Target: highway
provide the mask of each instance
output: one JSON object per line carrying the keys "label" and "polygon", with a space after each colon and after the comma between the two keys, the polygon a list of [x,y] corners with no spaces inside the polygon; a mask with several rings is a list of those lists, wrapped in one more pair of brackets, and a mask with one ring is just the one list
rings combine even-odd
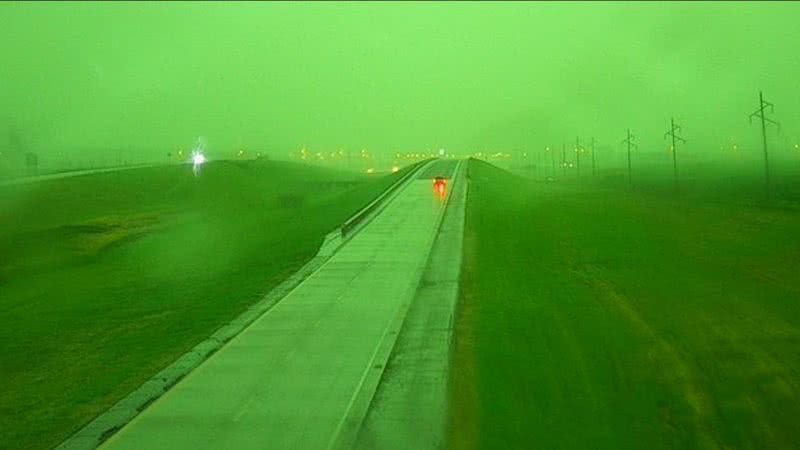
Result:
{"label": "highway", "polygon": [[[458,298],[464,235],[467,182],[459,182],[452,185],[446,211],[415,298],[406,316],[400,333],[367,414],[360,428],[354,450],[436,450],[446,448],[446,431],[448,416],[448,385],[450,370],[450,352],[456,303]],[[466,181],[465,164],[459,169],[463,172],[460,180]]]}
{"label": "highway", "polygon": [[143,164],[138,165],[123,166],[91,169],[73,170],[48,174],[29,176],[27,176],[5,180],[0,180],[0,186],[8,186],[26,184],[35,182],[52,180],[79,176],[112,172],[141,168],[150,167],[153,165]]}
{"label": "highway", "polygon": [[147,449],[319,449],[348,448],[354,443],[362,420],[366,414],[408,309],[417,291],[442,219],[445,201],[433,192],[430,178],[437,175],[452,176],[458,161],[435,161],[407,184],[387,206],[357,234],[347,242],[319,269],[307,278],[282,300],[99,447],[106,450]]}

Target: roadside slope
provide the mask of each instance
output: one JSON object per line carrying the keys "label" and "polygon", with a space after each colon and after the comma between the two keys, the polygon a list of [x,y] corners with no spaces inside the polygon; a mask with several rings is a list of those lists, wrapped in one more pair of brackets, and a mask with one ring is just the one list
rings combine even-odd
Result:
{"label": "roadside slope", "polygon": [[797,448],[794,420],[800,415],[800,355],[795,351],[800,341],[800,284],[792,272],[800,247],[800,216],[796,212],[731,206],[554,184],[537,184],[478,161],[471,161],[462,291],[457,313],[449,443],[451,448]]}
{"label": "roadside slope", "polygon": [[378,179],[281,162],[210,162],[195,178],[189,166],[156,167],[82,176],[0,188],[0,318],[0,429],[5,430],[0,449],[45,449],[57,444],[250,305],[313,256],[324,236],[389,185],[400,173]]}

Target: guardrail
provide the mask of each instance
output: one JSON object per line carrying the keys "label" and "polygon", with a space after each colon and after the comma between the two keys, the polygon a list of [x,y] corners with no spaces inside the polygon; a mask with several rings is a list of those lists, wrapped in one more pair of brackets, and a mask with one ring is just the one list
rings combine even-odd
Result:
{"label": "guardrail", "polygon": [[341,236],[344,239],[360,224],[393,192],[405,183],[410,177],[414,175],[425,165],[429,163],[433,159],[429,159],[418,163],[405,174],[371,202],[346,221],[340,228]]}

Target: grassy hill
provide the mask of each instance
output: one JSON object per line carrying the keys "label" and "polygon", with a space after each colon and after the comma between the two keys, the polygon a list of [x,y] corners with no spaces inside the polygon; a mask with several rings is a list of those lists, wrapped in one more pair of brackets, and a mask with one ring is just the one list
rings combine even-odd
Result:
{"label": "grassy hill", "polygon": [[156,167],[76,177],[0,188],[0,387],[0,427],[3,431],[1,449],[46,449],[56,444],[240,312],[314,255],[323,237],[402,174],[374,177],[278,162],[219,162],[207,163],[196,177],[189,166]]}
{"label": "grassy hill", "polygon": [[[649,187],[632,192],[607,183],[536,183],[477,161],[471,161],[461,300],[457,311],[451,404],[450,448],[669,449],[700,449],[799,448],[796,421],[800,414],[800,289],[800,210],[787,207],[798,200],[785,188],[778,208],[732,199],[749,184],[699,194],[704,185],[698,181],[695,193],[673,196],[669,177],[648,179]],[[731,187],[731,182],[708,182],[707,186]]]}

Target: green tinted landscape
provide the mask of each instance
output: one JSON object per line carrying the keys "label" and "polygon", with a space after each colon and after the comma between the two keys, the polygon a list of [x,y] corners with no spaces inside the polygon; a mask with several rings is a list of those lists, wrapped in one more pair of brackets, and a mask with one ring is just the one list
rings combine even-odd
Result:
{"label": "green tinted landscape", "polygon": [[244,310],[313,256],[324,237],[390,184],[399,174],[375,177],[278,162],[217,162],[204,165],[201,176],[194,176],[190,165],[147,168],[61,179],[0,188],[0,309],[0,354],[3,360],[0,375],[0,428],[4,429],[0,449],[38,449],[52,447]]}
{"label": "green tinted landscape", "polygon": [[[471,161],[461,301],[457,315],[451,405],[451,448],[796,448],[800,359],[800,279],[796,276],[800,260],[800,195],[782,197],[782,207],[742,205],[741,194],[757,181],[744,175],[719,182],[698,182],[697,190],[675,195],[668,177],[662,185],[652,180],[645,192],[635,192],[587,178],[560,183],[537,182],[475,160]],[[782,181],[797,187],[800,173]]]}
{"label": "green tinted landscape", "polygon": [[[402,348],[426,352],[425,329],[453,332],[450,373],[436,378],[449,389],[449,403],[410,417],[448,416],[447,429],[428,433],[434,424],[397,430],[451,449],[800,449],[800,129],[800,2],[505,1],[263,2],[5,2],[0,7],[0,450],[50,450],[258,300],[311,259],[326,236],[420,162],[438,158],[442,167],[469,160],[467,209],[446,207],[466,215],[463,258],[461,276],[436,296],[460,284],[456,311],[439,312],[455,323],[427,323],[425,306],[420,307],[419,341]],[[352,424],[332,413],[341,399],[348,412],[366,378],[349,380],[329,368],[370,354],[371,338],[395,339],[395,329],[353,339],[365,309],[360,296],[379,300],[385,280],[365,279],[339,310],[311,309],[295,323],[330,325],[310,331],[307,342],[337,351],[312,355],[301,338],[270,347],[276,359],[307,358],[283,374],[268,374],[295,387],[319,388],[331,380],[342,381],[319,410],[306,393],[287,402],[304,421],[325,416],[330,422],[298,432],[271,406],[283,393],[237,384],[253,402],[251,435],[233,433],[234,424],[206,427],[209,405],[181,418],[205,431],[224,429],[246,442],[269,419],[287,446]],[[358,255],[360,263],[426,261],[427,244],[406,255],[417,236],[410,226],[379,229]],[[387,223],[413,223],[426,209],[428,187],[418,183]],[[397,289],[369,317],[379,323],[407,303]],[[413,287],[424,268],[403,267],[390,281]],[[330,272],[326,278],[343,293],[354,279]],[[444,246],[458,254],[462,235],[453,231]],[[398,380],[396,392],[433,392]],[[398,357],[391,361],[400,370],[415,359]],[[314,291],[317,306],[335,297]],[[385,360],[364,369],[383,375]],[[438,220],[419,232],[436,236]],[[357,339],[364,353],[349,352]],[[365,268],[357,277],[379,277]]]}

